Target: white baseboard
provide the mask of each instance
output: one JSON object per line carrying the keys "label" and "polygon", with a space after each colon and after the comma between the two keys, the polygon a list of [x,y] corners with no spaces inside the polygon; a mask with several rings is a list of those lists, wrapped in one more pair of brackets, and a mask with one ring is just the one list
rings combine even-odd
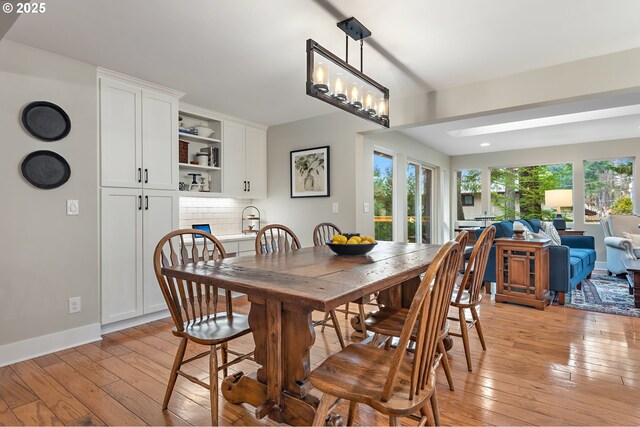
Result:
{"label": "white baseboard", "polygon": [[101,333],[105,334],[140,325],[146,323],[169,317],[171,313],[167,310],[163,310],[158,312],[152,313],[129,319],[104,325],[102,325],[101,329]]}
{"label": "white baseboard", "polygon": [[69,348],[101,340],[101,328],[99,323],[95,323],[54,333],[7,344],[0,346],[0,367]]}

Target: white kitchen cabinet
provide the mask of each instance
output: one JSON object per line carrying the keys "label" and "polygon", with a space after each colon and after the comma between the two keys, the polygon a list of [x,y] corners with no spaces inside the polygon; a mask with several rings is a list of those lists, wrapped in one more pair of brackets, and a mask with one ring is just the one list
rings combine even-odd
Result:
{"label": "white kitchen cabinet", "polygon": [[223,158],[224,194],[231,197],[258,198],[265,198],[267,177],[266,168],[266,131],[225,120],[224,125]]}
{"label": "white kitchen cabinet", "polygon": [[177,112],[178,100],[177,96],[168,95],[126,82],[106,77],[100,77],[100,144],[101,186],[108,187],[142,188],[174,190],[178,188],[177,125]]}
{"label": "white kitchen cabinet", "polygon": [[162,310],[166,308],[153,268],[153,253],[160,238],[178,226],[178,198],[176,192],[166,191],[117,188],[103,188],[101,196],[101,260],[102,325],[103,325]]}

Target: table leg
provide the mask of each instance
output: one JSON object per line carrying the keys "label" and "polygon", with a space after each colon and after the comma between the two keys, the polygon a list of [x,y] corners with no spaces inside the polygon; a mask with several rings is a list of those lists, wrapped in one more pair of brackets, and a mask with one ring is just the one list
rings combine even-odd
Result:
{"label": "table leg", "polygon": [[311,386],[309,381],[310,367],[310,356],[309,351],[315,340],[315,332],[312,324],[311,311],[293,305],[283,304],[279,302],[250,297],[251,307],[249,315],[249,322],[256,346],[254,356],[256,363],[262,365],[256,373],[247,375],[240,373],[228,377],[223,381],[222,392],[225,399],[232,403],[248,403],[256,408],[256,418],[267,416],[276,421],[296,425],[311,425],[319,399],[307,394]]}
{"label": "table leg", "polygon": [[634,304],[635,308],[640,308],[640,271],[636,270],[635,272],[634,270],[634,289],[633,287],[634,295]]}

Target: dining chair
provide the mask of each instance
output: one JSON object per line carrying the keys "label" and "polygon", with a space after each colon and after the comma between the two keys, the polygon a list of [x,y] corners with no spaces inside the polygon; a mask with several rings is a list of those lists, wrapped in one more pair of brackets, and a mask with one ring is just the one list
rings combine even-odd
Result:
{"label": "dining chair", "polygon": [[300,242],[298,238],[292,230],[285,226],[280,224],[272,224],[266,226],[259,230],[255,240],[255,246],[256,254],[259,255],[272,253],[287,252],[301,248]]}
{"label": "dining chair", "polygon": [[[159,241],[154,251],[154,270],[163,295],[174,323],[173,334],[181,339],[171,370],[162,408],[166,410],[172,394],[178,375],[210,390],[211,414],[212,425],[218,425],[218,373],[222,368],[225,378],[228,374],[227,368],[252,356],[253,352],[242,354],[228,348],[229,341],[249,333],[248,316],[233,312],[231,294],[229,290],[224,290],[225,304],[225,312],[218,312],[219,293],[218,288],[194,281],[186,281],[162,275],[162,268],[219,260],[226,257],[226,253],[221,243],[212,235],[206,231],[193,229],[184,229],[170,232]],[[181,366],[209,355],[209,384],[183,371]],[[189,342],[209,347],[209,349],[185,360],[185,352]],[[218,364],[217,349],[221,351],[221,365]],[[229,353],[237,357],[229,362],[228,358]]]}
{"label": "dining chair", "polygon": [[313,240],[314,246],[322,246],[332,239],[334,235],[338,234],[342,234],[340,229],[336,224],[326,222],[318,224],[314,229],[313,234]]}
{"label": "dining chair", "polygon": [[[460,285],[451,302],[451,306],[458,309],[458,317],[452,316],[447,318],[450,320],[460,322],[460,333],[450,331],[448,335],[462,338],[468,370],[470,373],[472,370],[472,363],[471,358],[468,332],[471,328],[475,327],[477,333],[483,349],[486,351],[486,347],[478,314],[476,307],[482,302],[482,295],[479,290],[483,284],[483,279],[489,255],[497,229],[493,226],[488,226],[483,231],[477,240],[468,262]],[[465,310],[469,310],[472,316],[472,320],[467,320],[465,314]]]}
{"label": "dining chair", "polygon": [[[438,364],[436,350],[441,330],[439,322],[448,309],[455,282],[461,248],[458,243],[451,241],[442,246],[428,268],[413,298],[402,329],[397,347],[392,351],[362,343],[351,344],[340,352],[327,358],[320,366],[311,372],[310,378],[311,384],[323,393],[314,420],[314,426],[323,425],[328,412],[336,399],[350,400],[347,425],[353,425],[358,404],[364,404],[388,416],[390,425],[399,425],[398,418],[412,415],[419,410],[421,416],[420,425],[427,423],[440,425],[440,418],[435,383],[435,370]],[[406,351],[411,340],[413,344],[414,352]]]}
{"label": "dining chair", "polygon": [[[302,248],[299,239],[291,229],[281,224],[272,224],[262,228],[256,236],[255,245],[256,254],[260,255],[284,252],[288,252]],[[335,329],[341,348],[345,347],[344,339],[337,318],[335,309],[325,313],[323,320],[313,322],[314,327],[318,326],[322,326],[324,332],[324,326],[327,325]]]}
{"label": "dining chair", "polygon": [[[374,334],[374,339],[371,341],[372,345],[377,345],[380,335],[387,337],[386,348],[388,349],[391,343],[391,338],[400,336],[408,314],[408,309],[383,307],[380,310],[372,312],[366,322],[369,328]],[[444,340],[447,339],[450,331],[450,324],[447,318],[448,310],[442,313],[442,317],[438,321],[440,329],[440,334],[437,345],[438,356],[446,376],[449,387],[451,391],[455,391],[451,370],[447,353],[445,349]],[[459,260],[458,268],[464,260],[464,253],[469,236],[468,231],[462,231],[456,237],[454,241],[460,245]]]}

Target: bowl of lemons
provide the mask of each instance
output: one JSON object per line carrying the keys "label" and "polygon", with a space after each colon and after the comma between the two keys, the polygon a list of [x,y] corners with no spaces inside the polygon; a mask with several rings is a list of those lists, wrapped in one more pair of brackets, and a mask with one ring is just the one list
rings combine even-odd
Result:
{"label": "bowl of lemons", "polygon": [[327,246],[335,253],[338,255],[363,255],[371,251],[377,244],[374,238],[366,236],[361,236],[358,234],[337,234],[332,237],[332,240],[327,242]]}

